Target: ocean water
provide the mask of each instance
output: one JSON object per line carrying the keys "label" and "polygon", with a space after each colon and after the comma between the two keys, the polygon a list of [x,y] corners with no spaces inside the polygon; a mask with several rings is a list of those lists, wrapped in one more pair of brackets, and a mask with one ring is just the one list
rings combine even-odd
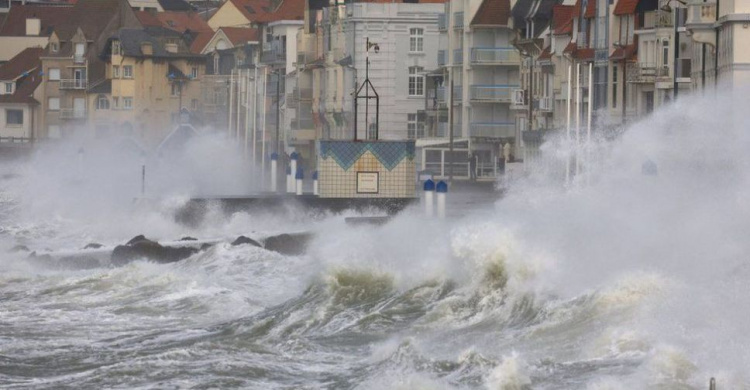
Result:
{"label": "ocean water", "polygon": [[[77,144],[46,149],[29,161],[3,165],[0,192],[0,387],[11,389],[179,389],[705,389],[713,376],[720,390],[750,388],[750,283],[750,159],[748,153],[750,126],[737,118],[740,111],[732,102],[692,97],[629,127],[619,138],[594,138],[580,173],[566,186],[561,175],[565,157],[576,152],[562,140],[544,146],[544,160],[525,179],[512,183],[503,198],[490,204],[472,203],[445,221],[424,218],[418,206],[406,211],[384,226],[346,226],[343,215],[310,215],[302,211],[223,214],[212,209],[201,224],[186,226],[174,221],[175,212],[193,192],[232,194],[254,189],[246,183],[255,176],[221,139],[209,138],[188,146],[188,153],[176,162],[148,161],[147,193],[162,200],[145,206],[131,202],[140,193],[140,156],[103,151],[88,145],[82,157]],[[78,250],[90,242],[116,246],[139,234],[162,241],[188,236],[223,242],[176,264],[137,261],[125,266],[75,270],[30,263],[27,252],[4,252],[20,243],[39,253]],[[255,237],[300,230],[316,234],[304,255],[286,256],[257,247],[228,245],[239,234]],[[642,163],[650,159],[658,165],[658,176],[642,175]]]}

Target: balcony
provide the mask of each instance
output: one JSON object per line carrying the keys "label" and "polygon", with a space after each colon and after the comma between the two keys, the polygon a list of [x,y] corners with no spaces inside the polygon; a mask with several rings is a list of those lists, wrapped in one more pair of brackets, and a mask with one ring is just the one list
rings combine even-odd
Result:
{"label": "balcony", "polygon": [[453,52],[453,65],[462,65],[463,63],[463,49],[454,49]]}
{"label": "balcony", "polygon": [[291,130],[304,130],[315,129],[314,120],[310,117],[302,117],[298,119],[296,118],[291,120]]}
{"label": "balcony", "polygon": [[86,118],[86,110],[84,109],[63,108],[59,110],[59,115],[60,119],[82,119]]}
{"label": "balcony", "polygon": [[472,64],[483,65],[501,65],[505,64],[510,65],[518,65],[520,62],[520,55],[515,48],[507,47],[502,48],[471,48],[471,60]]}
{"label": "balcony", "polygon": [[695,2],[688,5],[688,13],[686,23],[687,28],[712,28],[712,24],[716,22],[716,1],[699,2]]}
{"label": "balcony", "polygon": [[278,41],[275,41],[271,43],[265,43],[263,46],[263,51],[261,57],[261,62],[268,64],[275,64],[282,63],[286,61],[286,47]]}
{"label": "balcony", "polygon": [[538,99],[538,110],[541,111],[545,112],[549,112],[553,111],[554,107],[553,106],[553,101],[551,97],[543,97]]}
{"label": "balcony", "polygon": [[513,102],[513,91],[519,87],[517,86],[501,85],[472,85],[470,92],[470,99],[474,102],[508,103]]}
{"label": "balcony", "polygon": [[438,66],[445,66],[446,62],[446,51],[444,50],[440,50],[438,51],[437,62]]}
{"label": "balcony", "polygon": [[439,31],[447,31],[448,25],[448,21],[446,15],[447,14],[439,14],[438,17],[438,27]]}
{"label": "balcony", "polygon": [[455,12],[454,15],[454,21],[453,28],[456,29],[462,29],[464,26],[464,13],[462,12]]}
{"label": "balcony", "polygon": [[[447,102],[450,98],[450,96],[446,96],[445,91],[446,88],[441,86],[437,88],[437,101],[441,103]],[[453,86],[453,98],[454,102],[460,102],[462,99],[462,86]]]}
{"label": "balcony", "polygon": [[628,77],[630,82],[643,83],[655,83],[656,78],[667,77],[669,76],[669,66],[658,66],[653,63],[640,62],[633,65],[629,68]]}
{"label": "balcony", "polygon": [[516,129],[515,123],[511,122],[481,122],[479,123],[471,123],[470,128],[470,136],[473,137],[496,138],[508,138],[515,137]]}
{"label": "balcony", "polygon": [[660,28],[664,28],[673,27],[673,19],[672,12],[666,12],[662,10],[655,10],[651,11],[643,12],[643,23],[641,29],[647,30],[651,29]]}
{"label": "balcony", "polygon": [[83,54],[75,54],[73,57],[74,63],[78,64],[82,64],[85,63],[86,58],[85,57]]}
{"label": "balcony", "polygon": [[88,88],[88,84],[86,79],[61,79],[59,82],[59,88],[65,90],[71,90],[69,89],[78,90],[84,90]]}

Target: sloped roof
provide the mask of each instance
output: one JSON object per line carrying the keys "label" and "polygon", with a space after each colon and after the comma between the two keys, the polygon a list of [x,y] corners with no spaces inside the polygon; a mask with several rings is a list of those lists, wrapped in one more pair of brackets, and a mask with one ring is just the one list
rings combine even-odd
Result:
{"label": "sloped roof", "polygon": [[88,89],[89,94],[90,93],[103,94],[110,94],[112,90],[112,80],[110,79],[105,79],[98,83],[97,83]]}
{"label": "sloped roof", "polygon": [[570,42],[566,47],[563,52],[564,53],[569,54],[574,58],[582,60],[591,60],[594,58],[595,50],[592,48],[579,48],[576,42]]}
{"label": "sloped roof", "polygon": [[507,26],[511,13],[510,0],[483,0],[476,13],[471,23],[472,26]]}
{"label": "sloped roof", "polygon": [[38,70],[41,66],[40,56],[43,50],[42,48],[27,48],[0,67],[0,80],[15,80],[16,84],[16,88],[13,94],[7,95],[0,95],[0,103],[15,103],[38,104],[32,95],[42,81],[43,77],[39,74]]}
{"label": "sloped roof", "polygon": [[195,54],[200,54],[206,46],[210,41],[214,35],[214,32],[204,31],[198,33],[194,38],[190,46],[190,51]]}
{"label": "sloped roof", "polygon": [[153,13],[146,11],[137,11],[136,15],[138,19],[144,27],[164,27],[181,33],[189,30],[194,32],[213,31],[207,23],[202,19],[198,13],[193,12],[169,11]]}
{"label": "sloped roof", "polygon": [[635,13],[639,0],[618,0],[613,13],[616,15],[624,15],[631,14]]}
{"label": "sloped roof", "polygon": [[42,5],[29,4],[25,5],[14,5],[10,10],[5,21],[0,28],[0,36],[26,36],[26,18],[39,18],[41,23],[41,36],[50,36],[56,25],[61,24],[69,18],[72,13],[73,6],[67,5]]}
{"label": "sloped roof", "polygon": [[192,9],[189,3],[183,0],[158,0],[158,2],[164,11],[191,11]]}
{"label": "sloped roof", "polygon": [[[184,58],[188,57],[203,58],[202,56],[194,55],[190,50],[180,33],[163,28],[148,28],[140,29],[122,28],[109,39],[119,39],[121,50],[125,56],[134,57],[143,57],[145,56],[142,50],[142,43],[150,43],[152,47],[152,54],[148,57],[163,58]],[[175,40],[178,44],[178,48],[176,53],[168,52],[165,47],[166,39]],[[106,45],[104,54],[108,55],[111,45]]]}
{"label": "sloped roof", "polygon": [[121,4],[121,0],[78,0],[72,10],[71,16],[54,28],[61,40],[66,41],[75,35],[78,28],[82,30],[87,39],[95,39],[101,34],[112,19],[118,13],[118,9],[122,6],[130,7],[125,0],[125,4]]}
{"label": "sloped roof", "polygon": [[547,60],[551,59],[552,55],[551,54],[551,46],[547,46],[541,53],[538,57],[538,60]]}
{"label": "sloped roof", "polygon": [[575,12],[575,6],[556,5],[553,9],[553,20],[552,22],[554,30],[554,34],[558,35],[569,34],[572,32],[574,14]]}
{"label": "sloped roof", "polygon": [[637,51],[637,44],[631,44],[623,47],[617,47],[610,56],[610,59],[614,60],[618,60],[629,59],[635,55]]}
{"label": "sloped roof", "polygon": [[252,22],[257,20],[262,17],[266,14],[272,12],[270,0],[229,0],[243,15],[247,20]]}
{"label": "sloped roof", "polygon": [[259,32],[257,28],[228,27],[220,28],[232,43],[234,45],[243,44],[249,41],[258,41],[259,36]]}

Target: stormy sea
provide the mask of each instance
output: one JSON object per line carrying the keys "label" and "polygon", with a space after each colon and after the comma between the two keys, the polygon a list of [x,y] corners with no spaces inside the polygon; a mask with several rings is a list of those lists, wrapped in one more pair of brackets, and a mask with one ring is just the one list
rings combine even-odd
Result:
{"label": "stormy sea", "polygon": [[[353,211],[342,214],[312,213],[300,209],[223,212],[218,205],[210,205],[200,220],[187,223],[176,217],[189,198],[202,195],[235,195],[256,191],[258,178],[229,139],[206,135],[186,145],[184,155],[169,159],[146,158],[119,144],[82,144],[78,141],[42,146],[29,159],[2,163],[0,172],[0,387],[7,389],[632,389],[706,389],[712,376],[720,390],[750,388],[750,154],[750,128],[740,107],[714,98],[686,97],[667,108],[617,131],[595,131],[591,142],[582,147],[571,146],[564,133],[542,146],[542,155],[521,179],[497,183],[504,194],[489,202],[463,202],[472,193],[450,193],[448,219],[427,218],[417,204],[382,225],[347,225],[345,217],[371,214]],[[139,259],[120,265],[82,261],[138,236],[169,243],[188,236],[212,243],[183,260],[165,264]],[[301,253],[284,253],[255,245],[231,245],[240,234],[257,241],[283,233],[304,233],[311,237]],[[565,159],[579,156],[579,172],[565,182]],[[141,165],[147,166],[145,197],[151,201],[141,203]],[[649,160],[657,169],[643,170]]]}

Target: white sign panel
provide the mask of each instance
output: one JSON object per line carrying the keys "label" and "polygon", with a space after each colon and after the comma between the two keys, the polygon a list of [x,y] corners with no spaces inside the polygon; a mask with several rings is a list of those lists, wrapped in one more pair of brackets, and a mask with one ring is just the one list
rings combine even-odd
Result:
{"label": "white sign panel", "polygon": [[357,193],[371,194],[375,194],[379,192],[379,172],[357,172]]}

